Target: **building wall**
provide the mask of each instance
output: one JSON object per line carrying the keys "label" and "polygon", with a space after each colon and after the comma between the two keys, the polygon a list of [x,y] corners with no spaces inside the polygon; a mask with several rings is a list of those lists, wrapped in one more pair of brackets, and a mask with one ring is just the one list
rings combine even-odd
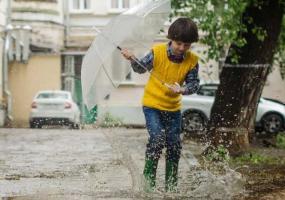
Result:
{"label": "building wall", "polygon": [[4,25],[5,25],[6,16],[5,12],[6,14],[6,1],[4,0],[0,0],[0,33],[2,30]]}
{"label": "building wall", "polygon": [[10,64],[9,69],[9,88],[12,95],[12,115],[13,119],[12,126],[19,127],[27,127],[28,125],[30,108],[34,95],[40,90],[56,90],[61,89],[61,82],[60,78],[61,74],[61,65],[60,56],[56,55],[33,55],[27,64],[16,63],[16,62]]}
{"label": "building wall", "polygon": [[[21,20],[32,21],[36,20],[40,21],[51,22],[59,24],[62,24],[63,20],[63,0],[51,1],[50,2],[44,1],[34,1],[19,0],[15,1],[11,1],[12,3],[12,16],[14,20]],[[36,14],[36,19],[35,17]]]}
{"label": "building wall", "polygon": [[[111,19],[127,9],[119,9],[117,10],[111,9],[111,0],[101,0],[93,1],[91,0],[90,10],[73,10],[71,1],[67,2],[69,3],[67,7],[68,11],[67,10],[68,16],[67,24],[69,28],[67,34],[67,47],[75,49],[80,49],[84,51],[88,48],[91,43],[96,35],[96,31],[93,28],[94,26],[99,29],[103,28]],[[142,2],[145,2],[149,0],[130,0],[130,8]]]}

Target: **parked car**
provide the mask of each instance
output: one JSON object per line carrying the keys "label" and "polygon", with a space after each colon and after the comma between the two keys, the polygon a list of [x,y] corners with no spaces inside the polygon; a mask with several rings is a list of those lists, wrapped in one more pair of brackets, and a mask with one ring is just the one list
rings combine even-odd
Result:
{"label": "parked car", "polygon": [[64,125],[69,126],[73,128],[79,128],[80,122],[80,111],[76,103],[73,101],[71,93],[67,91],[56,90],[52,91],[46,90],[48,91],[39,91],[35,96],[31,105],[30,120],[30,128],[40,128],[44,125]]}
{"label": "parked car", "polygon": [[[197,93],[190,96],[183,96],[182,101],[182,127],[185,132],[189,133],[194,132],[198,132],[204,130],[206,126],[209,119],[212,106],[214,102],[215,96],[216,91],[218,87],[218,83],[212,83],[210,84],[201,84],[200,88]],[[277,133],[284,129],[285,125],[285,104],[278,100],[266,98],[260,98],[257,111],[256,120],[256,127],[270,134]]]}

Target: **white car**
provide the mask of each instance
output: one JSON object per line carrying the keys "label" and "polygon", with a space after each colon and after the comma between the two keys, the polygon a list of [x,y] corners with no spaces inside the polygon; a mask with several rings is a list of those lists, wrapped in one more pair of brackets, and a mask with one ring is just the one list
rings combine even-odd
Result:
{"label": "white car", "polygon": [[[183,96],[182,101],[182,127],[184,131],[188,133],[201,131],[205,129],[210,116],[211,109],[214,102],[215,97],[215,93],[218,87],[217,82],[212,84],[201,84],[198,93],[190,96]],[[256,127],[270,134],[274,134],[279,132],[283,130],[285,126],[285,104],[277,100],[264,98],[260,98],[258,106],[257,114],[256,119]]]}
{"label": "white car", "polygon": [[36,94],[34,98],[31,106],[30,119],[30,128],[40,128],[44,125],[64,125],[69,126],[73,128],[79,128],[80,122],[80,111],[76,103],[73,101],[71,93],[67,91],[55,90],[48,90],[44,91],[40,91]]}

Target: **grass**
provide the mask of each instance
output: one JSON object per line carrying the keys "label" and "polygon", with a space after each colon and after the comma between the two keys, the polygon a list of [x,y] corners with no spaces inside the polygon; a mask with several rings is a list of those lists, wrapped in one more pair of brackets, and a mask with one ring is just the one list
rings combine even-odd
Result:
{"label": "grass", "polygon": [[284,164],[284,159],[282,159],[282,158],[270,155],[265,155],[255,152],[250,152],[241,156],[229,159],[231,164],[240,165],[246,165],[244,164],[253,165],[275,165]]}
{"label": "grass", "polygon": [[279,133],[276,137],[276,145],[278,148],[285,149],[285,132],[283,132]]}
{"label": "grass", "polygon": [[281,132],[277,134],[273,140],[274,146],[275,148],[262,147],[254,150],[254,149],[247,153],[243,155],[233,158],[229,159],[231,164],[240,165],[246,164],[251,165],[281,165],[285,164],[285,156],[282,156],[282,153],[279,153],[285,150],[285,132]]}

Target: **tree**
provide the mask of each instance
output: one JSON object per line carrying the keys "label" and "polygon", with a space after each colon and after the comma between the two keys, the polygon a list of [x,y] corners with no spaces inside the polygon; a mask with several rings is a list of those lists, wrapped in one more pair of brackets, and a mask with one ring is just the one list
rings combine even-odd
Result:
{"label": "tree", "polygon": [[[248,1],[228,0],[221,3],[213,0],[201,0],[198,4],[193,0],[183,0],[174,2],[175,10],[174,14],[187,15],[197,20],[198,24],[207,35],[201,41],[209,45],[209,58],[219,59],[221,56],[226,55],[225,62],[220,75],[220,83],[214,104],[212,108],[210,120],[208,124],[207,134],[211,140],[212,147],[217,147],[220,145],[227,147],[231,154],[238,154],[246,150],[249,144],[249,137],[254,131],[254,124],[258,102],[260,97],[267,77],[271,69],[274,55],[278,48],[280,56],[283,51],[283,41],[278,39],[282,38],[283,34],[280,35],[284,10],[284,2],[279,0],[266,0],[258,1],[254,0]],[[227,49],[229,45],[228,54]]]}

